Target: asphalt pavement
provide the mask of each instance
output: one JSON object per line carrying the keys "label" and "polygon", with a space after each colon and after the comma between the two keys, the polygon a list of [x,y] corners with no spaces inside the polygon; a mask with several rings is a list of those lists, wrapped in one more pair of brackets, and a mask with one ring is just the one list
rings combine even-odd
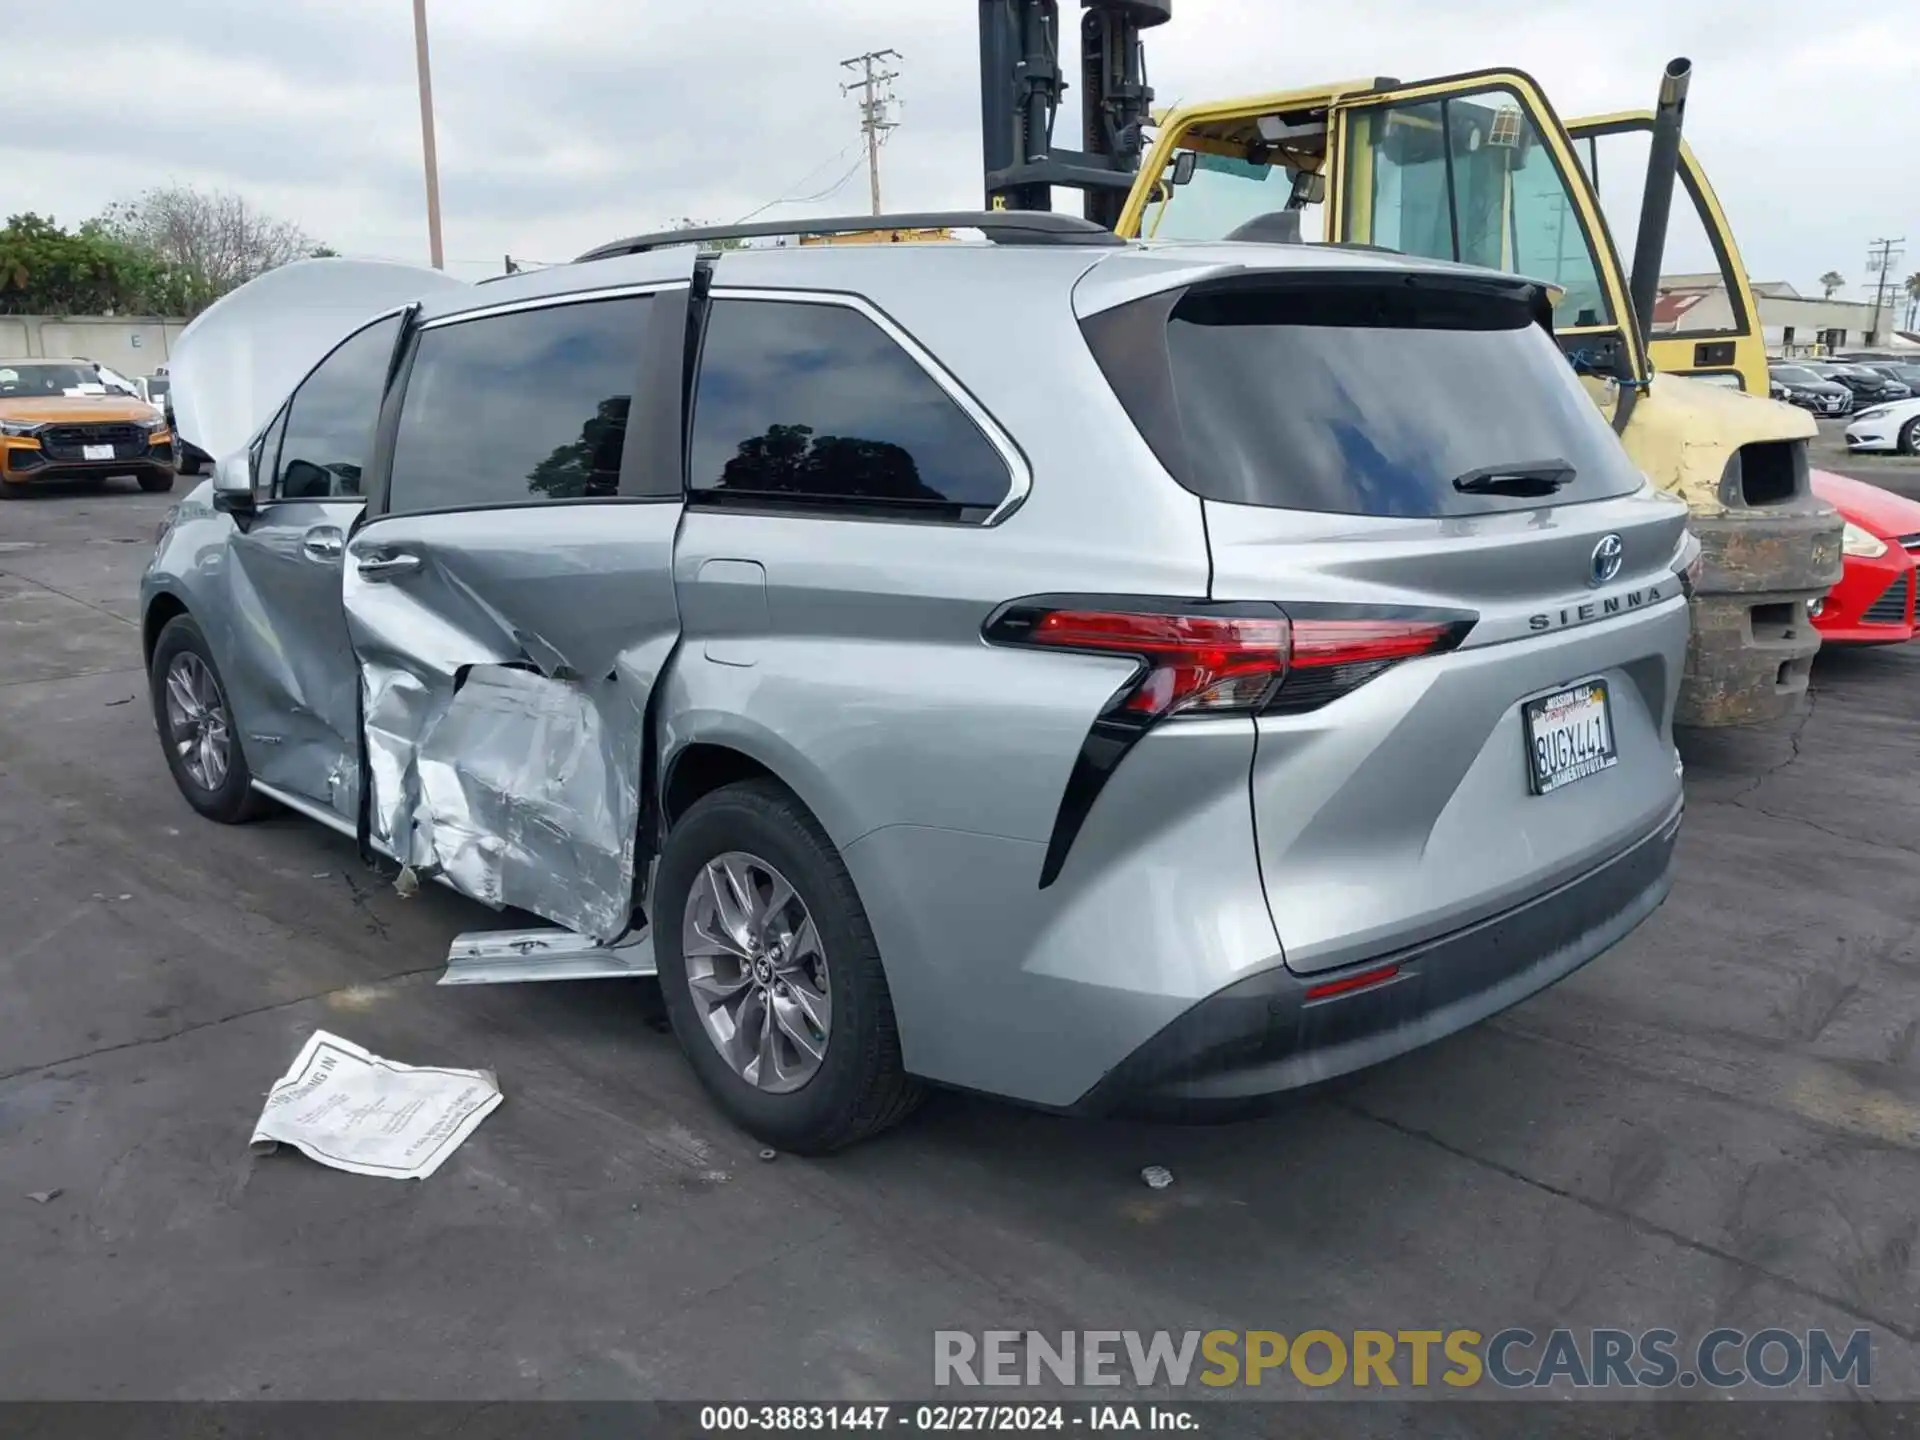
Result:
{"label": "asphalt pavement", "polygon": [[[1475,1329],[1581,1327],[1871,1330],[1875,1396],[1920,1398],[1920,652],[1822,654],[1807,715],[1764,730],[1687,739],[1689,808],[1672,899],[1637,934],[1564,984],[1472,1031],[1243,1123],[1203,1128],[1067,1121],[965,1096],[941,1095],[901,1130],[828,1161],[765,1160],[702,1096],[641,981],[435,989],[451,936],[498,920],[437,887],[406,900],[362,870],[350,844],[292,815],[234,829],[201,822],[178,797],[159,756],[140,666],[134,590],[165,500],[124,486],[0,506],[0,1303],[0,1398],[325,1398],[926,1397],[935,1329]],[[507,1099],[434,1177],[419,1183],[359,1178],[245,1144],[264,1092],[317,1027],[399,1060],[494,1069]],[[1920,465],[1892,462],[1855,471],[1920,493]],[[1170,1189],[1140,1183],[1147,1164],[1171,1168]]]}

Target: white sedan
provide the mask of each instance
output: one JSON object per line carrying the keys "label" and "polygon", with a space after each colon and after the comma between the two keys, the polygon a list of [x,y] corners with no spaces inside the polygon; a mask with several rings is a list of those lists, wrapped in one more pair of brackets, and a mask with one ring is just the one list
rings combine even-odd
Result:
{"label": "white sedan", "polygon": [[1920,397],[1876,405],[1852,415],[1845,431],[1845,439],[1850,451],[1894,451],[1909,455],[1920,454]]}

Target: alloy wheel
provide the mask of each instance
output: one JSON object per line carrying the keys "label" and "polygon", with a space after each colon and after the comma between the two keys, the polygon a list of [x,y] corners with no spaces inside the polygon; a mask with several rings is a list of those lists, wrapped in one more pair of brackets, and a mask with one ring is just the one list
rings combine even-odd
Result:
{"label": "alloy wheel", "polygon": [[190,650],[176,654],[166,672],[165,705],[169,732],[168,739],[190,779],[201,788],[210,792],[219,790],[228,776],[231,756],[231,731],[223,699],[208,664]]}
{"label": "alloy wheel", "polygon": [[693,880],[683,912],[682,948],[689,990],[708,1038],[735,1073],[765,1093],[789,1093],[806,1085],[820,1069],[831,1030],[831,995],[826,956],[813,918],[792,885],[767,861],[744,851],[727,851],[710,860]]}

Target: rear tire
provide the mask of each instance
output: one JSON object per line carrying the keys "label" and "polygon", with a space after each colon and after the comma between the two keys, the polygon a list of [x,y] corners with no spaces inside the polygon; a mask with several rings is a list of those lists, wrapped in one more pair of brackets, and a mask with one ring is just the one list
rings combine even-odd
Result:
{"label": "rear tire", "polygon": [[150,697],[155,721],[170,772],[187,803],[205,817],[226,824],[244,823],[270,811],[272,804],[254,790],[223,683],[203,634],[191,617],[181,614],[169,621],[157,638],[149,671]]}
{"label": "rear tire", "polygon": [[1920,455],[1920,416],[1915,416],[1905,424],[1899,434],[1897,445],[1898,452],[1907,455]]}
{"label": "rear tire", "polygon": [[171,472],[148,472],[137,476],[140,489],[147,493],[168,493],[174,488],[175,475]]}
{"label": "rear tire", "polygon": [[[770,780],[725,786],[694,803],[668,833],[651,901],[655,954],[667,1016],[697,1076],[735,1123],[772,1146],[798,1154],[827,1154],[903,1121],[924,1097],[922,1087],[903,1070],[898,1033],[879,951],[849,873],[816,820],[790,792]],[[722,858],[767,884],[751,896],[744,946],[701,945],[701,937],[726,929],[710,909],[712,889]],[[800,1016],[779,975],[781,961],[817,952],[819,985],[805,1013],[824,1009],[826,1027],[805,1026],[820,1055],[815,1061],[774,1018]],[[781,921],[779,904],[764,904],[781,880],[793,891]],[[744,1037],[733,1059],[724,1053],[715,1029]],[[808,919],[818,940],[812,951],[800,940]],[[696,945],[693,967],[686,952],[690,933]],[[773,1048],[753,1039],[764,1030]],[[690,968],[702,987],[697,1000]]]}

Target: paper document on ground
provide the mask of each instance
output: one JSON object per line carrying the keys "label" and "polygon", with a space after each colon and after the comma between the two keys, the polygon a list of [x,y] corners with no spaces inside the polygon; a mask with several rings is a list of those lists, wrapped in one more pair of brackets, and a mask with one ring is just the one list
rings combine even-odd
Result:
{"label": "paper document on ground", "polygon": [[397,1178],[424,1178],[432,1174],[503,1099],[494,1076],[485,1071],[404,1065],[385,1060],[348,1041],[324,1032],[316,1032],[270,1092],[252,1138],[253,1146],[290,1143],[317,1162],[359,1174]]}

